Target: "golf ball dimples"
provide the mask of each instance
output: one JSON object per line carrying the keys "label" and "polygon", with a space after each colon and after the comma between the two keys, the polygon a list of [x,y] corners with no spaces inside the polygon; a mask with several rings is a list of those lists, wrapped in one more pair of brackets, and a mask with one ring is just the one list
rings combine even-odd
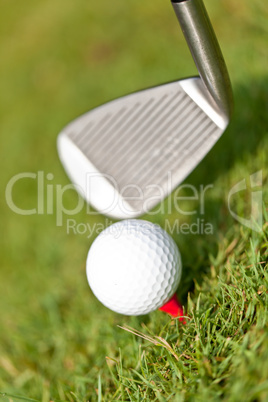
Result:
{"label": "golf ball dimples", "polygon": [[87,276],[89,284],[94,294],[105,306],[118,313],[129,315],[143,315],[162,307],[174,294],[180,281],[182,268],[180,254],[177,246],[173,240],[160,226],[142,220],[126,220],[115,224],[103,231],[94,242],[90,249],[87,260]]}

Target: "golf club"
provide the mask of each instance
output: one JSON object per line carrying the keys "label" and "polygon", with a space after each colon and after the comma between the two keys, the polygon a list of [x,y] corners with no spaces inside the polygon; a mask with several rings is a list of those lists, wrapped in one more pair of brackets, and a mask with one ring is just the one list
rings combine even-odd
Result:
{"label": "golf club", "polygon": [[187,177],[211,149],[226,129],[231,117],[233,101],[231,85],[227,69],[211,23],[202,0],[184,0],[171,2],[198,70],[200,76],[181,80],[138,92],[110,102],[91,111],[76,119],[63,129],[58,138],[58,152],[63,165],[69,177],[85,200],[100,212],[113,218],[122,219],[138,217],[149,211],[159,203]]}

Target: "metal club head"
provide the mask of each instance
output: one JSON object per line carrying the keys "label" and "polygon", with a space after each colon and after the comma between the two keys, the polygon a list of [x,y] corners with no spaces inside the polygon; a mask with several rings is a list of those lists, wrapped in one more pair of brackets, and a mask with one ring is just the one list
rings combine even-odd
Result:
{"label": "metal club head", "polygon": [[186,178],[205,156],[224,132],[229,123],[232,109],[232,92],[229,77],[220,48],[202,0],[172,1],[174,9],[199,72],[200,76],[182,80],[135,93],[110,102],[89,112],[72,122],[58,135],[58,152],[63,165],[72,182],[76,185],[77,191],[96,209],[102,213],[117,219],[134,218],[147,212],[160,202]]}

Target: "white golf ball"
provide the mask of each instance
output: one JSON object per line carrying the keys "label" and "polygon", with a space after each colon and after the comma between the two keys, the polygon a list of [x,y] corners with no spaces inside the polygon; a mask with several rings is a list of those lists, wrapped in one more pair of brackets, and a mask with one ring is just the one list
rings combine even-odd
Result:
{"label": "white golf ball", "polygon": [[92,244],[87,259],[87,276],[90,287],[97,298],[107,307],[115,312],[127,315],[143,315],[162,307],[174,294],[180,281],[182,269],[181,258],[177,245],[169,235],[159,226],[146,221],[138,220],[126,220],[114,224],[103,231]]}

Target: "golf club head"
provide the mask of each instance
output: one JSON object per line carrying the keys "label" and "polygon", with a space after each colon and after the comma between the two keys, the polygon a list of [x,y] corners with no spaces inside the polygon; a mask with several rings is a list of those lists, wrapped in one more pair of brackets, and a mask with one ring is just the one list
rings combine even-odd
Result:
{"label": "golf club head", "polygon": [[87,113],[69,124],[58,136],[58,152],[63,165],[69,177],[85,200],[101,213],[117,219],[135,218],[146,213],[159,203],[183,181],[201,161],[217,141],[225,130],[230,120],[232,104],[232,93],[229,78],[222,55],[203,4],[201,0],[186,0],[172,3],[200,74],[200,77],[186,79],[138,92],[110,102]]}

